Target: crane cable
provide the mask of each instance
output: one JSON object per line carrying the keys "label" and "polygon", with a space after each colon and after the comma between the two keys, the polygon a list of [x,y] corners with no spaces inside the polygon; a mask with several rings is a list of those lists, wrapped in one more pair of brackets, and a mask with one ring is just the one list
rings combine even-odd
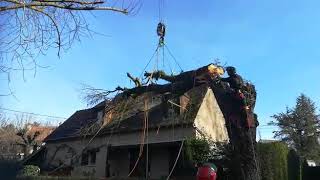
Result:
{"label": "crane cable", "polygon": [[[162,54],[162,66],[164,70],[165,68],[165,51],[167,51],[170,56],[178,67],[181,73],[183,70],[182,68],[173,54],[168,47],[165,41],[166,30],[166,26],[164,22],[163,15],[164,4],[164,0],[158,0],[159,22],[156,29],[157,35],[159,38],[159,40],[156,48],[153,54],[143,69],[139,77],[143,82],[143,74],[144,72],[148,67],[153,59],[155,57],[154,72],[159,70],[159,63],[160,57]],[[171,74],[173,74],[173,70],[171,66],[170,60],[168,60],[168,66],[171,72]],[[148,82],[150,79],[151,78],[148,78]]]}

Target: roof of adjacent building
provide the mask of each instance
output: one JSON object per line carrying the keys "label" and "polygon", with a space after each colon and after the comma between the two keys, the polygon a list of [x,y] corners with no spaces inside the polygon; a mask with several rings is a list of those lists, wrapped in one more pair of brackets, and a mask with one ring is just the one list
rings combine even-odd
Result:
{"label": "roof of adjacent building", "polygon": [[47,126],[37,125],[29,124],[28,126],[27,124],[27,129],[28,129],[26,133],[28,135],[32,135],[36,133],[37,131],[39,134],[35,139],[35,141],[39,143],[42,142],[43,142],[44,139],[53,132],[56,127],[51,126]]}
{"label": "roof of adjacent building", "polygon": [[257,142],[262,143],[270,143],[279,142],[279,140],[271,139],[261,139]]}

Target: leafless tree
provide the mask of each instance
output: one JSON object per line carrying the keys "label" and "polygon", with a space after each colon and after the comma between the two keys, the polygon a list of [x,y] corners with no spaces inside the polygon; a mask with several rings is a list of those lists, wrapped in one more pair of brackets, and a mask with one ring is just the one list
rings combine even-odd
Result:
{"label": "leafless tree", "polygon": [[26,114],[20,113],[15,115],[15,118],[8,118],[4,112],[0,112],[0,154],[7,156],[14,156],[18,153],[22,152],[27,155],[33,150],[40,145],[36,138],[40,135],[40,131],[31,132],[29,125],[40,126],[41,124],[36,121],[36,117]]}
{"label": "leafless tree", "polygon": [[94,11],[109,11],[122,14],[131,14],[136,13],[141,6],[140,0],[113,0],[109,1],[103,0],[0,0],[0,75],[5,75],[10,82],[10,74],[14,71],[22,71],[24,76],[25,70],[32,70],[35,74],[38,67],[41,67],[35,59],[40,55],[45,55],[48,49],[57,49],[57,55],[60,56],[61,51],[69,49],[75,41],[79,41],[81,37],[91,35],[93,31],[90,30],[86,19],[86,13]]}
{"label": "leafless tree", "polygon": [[17,123],[13,123],[9,117],[2,111],[0,111],[0,159],[5,158],[5,159],[10,158],[8,159],[15,157],[16,153],[20,152],[22,148],[16,144],[19,140],[18,136],[16,134],[16,128],[15,124]]}

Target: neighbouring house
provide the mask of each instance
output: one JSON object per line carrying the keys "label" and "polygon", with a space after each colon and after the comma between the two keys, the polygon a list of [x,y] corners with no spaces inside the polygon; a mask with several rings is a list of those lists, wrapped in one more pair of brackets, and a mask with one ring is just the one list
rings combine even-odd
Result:
{"label": "neighbouring house", "polygon": [[21,136],[17,135],[19,131],[12,125],[10,125],[4,129],[7,132],[3,134],[0,139],[1,149],[1,157],[7,159],[16,159],[21,160],[23,159],[37,150],[40,149],[44,139],[55,129],[55,127],[49,126],[44,126],[36,124],[26,124],[24,128],[20,130],[24,132],[19,135]]}
{"label": "neighbouring house", "polygon": [[[125,98],[116,96],[114,99],[115,105],[110,108],[106,102],[101,103],[92,108],[77,111],[54,131],[44,140],[46,144],[37,154],[34,159],[30,159],[29,163],[38,159],[37,163],[42,169],[50,174],[81,176],[108,177],[114,176],[125,177],[132,171],[131,176],[136,177],[144,177],[146,172],[152,178],[160,178],[168,175],[176,159],[182,141],[188,138],[194,138],[203,136],[217,142],[228,142],[229,140],[225,119],[217,101],[214,91],[208,85],[201,85],[188,90],[178,97],[171,97],[170,94],[159,94],[152,92],[146,92],[134,98]],[[179,174],[179,168],[182,167],[180,158],[173,174]]]}
{"label": "neighbouring house", "polygon": [[312,167],[316,167],[317,165],[315,161],[313,160],[306,160],[306,162],[307,166]]}
{"label": "neighbouring house", "polygon": [[22,148],[21,146],[17,145],[18,144],[16,143],[21,141],[20,137],[16,135],[16,133],[14,125],[8,125],[8,126],[1,128],[0,129],[1,134],[0,135],[0,159],[5,159],[18,160],[23,159]]}
{"label": "neighbouring house", "polygon": [[281,142],[279,140],[273,139],[261,139],[260,138],[259,143],[268,143]]}
{"label": "neighbouring house", "polygon": [[32,138],[34,138],[34,145],[30,147],[29,148],[27,154],[27,155],[31,154],[35,151],[40,149],[44,141],[44,139],[54,131],[56,127],[54,126],[48,126],[33,124],[27,124],[26,127],[27,130],[25,134],[27,140],[28,138],[28,136]]}

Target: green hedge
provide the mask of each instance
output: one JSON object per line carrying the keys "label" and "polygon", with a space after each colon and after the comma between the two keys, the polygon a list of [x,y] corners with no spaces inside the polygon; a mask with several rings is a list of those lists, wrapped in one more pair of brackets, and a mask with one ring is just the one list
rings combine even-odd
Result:
{"label": "green hedge", "polygon": [[289,150],[286,144],[279,142],[273,142],[271,143],[259,143],[257,144],[257,148],[260,165],[260,169],[262,180],[288,180],[288,163],[287,165],[288,159],[288,154]]}

